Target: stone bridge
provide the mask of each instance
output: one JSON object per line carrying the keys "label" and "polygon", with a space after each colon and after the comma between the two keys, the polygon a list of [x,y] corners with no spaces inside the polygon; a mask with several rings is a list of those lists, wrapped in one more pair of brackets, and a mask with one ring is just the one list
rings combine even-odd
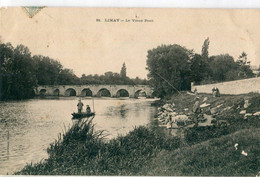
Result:
{"label": "stone bridge", "polygon": [[100,97],[104,96],[109,97],[124,97],[137,98],[138,96],[153,97],[153,88],[148,85],[42,85],[35,88],[35,95],[38,96],[74,96],[83,97],[87,96],[92,97]]}

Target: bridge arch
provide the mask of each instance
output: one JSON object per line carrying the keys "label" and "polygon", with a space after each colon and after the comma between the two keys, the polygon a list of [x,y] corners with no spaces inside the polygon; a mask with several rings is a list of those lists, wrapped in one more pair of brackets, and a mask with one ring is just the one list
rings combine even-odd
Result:
{"label": "bridge arch", "polygon": [[47,91],[46,89],[41,89],[39,93],[40,93],[40,96],[45,96]]}
{"label": "bridge arch", "polygon": [[143,97],[147,97],[147,95],[145,91],[141,89],[136,91],[134,96],[136,97],[134,98]]}
{"label": "bridge arch", "polygon": [[58,88],[53,91],[53,96],[59,96],[60,94],[60,90]]}
{"label": "bridge arch", "polygon": [[129,97],[130,96],[129,92],[125,89],[119,89],[116,93],[116,97]]}
{"label": "bridge arch", "polygon": [[93,96],[93,91],[92,93],[91,89],[87,88],[84,88],[81,92],[81,96],[93,97],[91,96]]}
{"label": "bridge arch", "polygon": [[97,96],[102,97],[111,97],[111,93],[107,88],[103,88],[99,90],[97,94]]}
{"label": "bridge arch", "polygon": [[65,96],[76,96],[76,92],[75,89],[71,88],[67,88],[69,89],[66,89],[65,94]]}

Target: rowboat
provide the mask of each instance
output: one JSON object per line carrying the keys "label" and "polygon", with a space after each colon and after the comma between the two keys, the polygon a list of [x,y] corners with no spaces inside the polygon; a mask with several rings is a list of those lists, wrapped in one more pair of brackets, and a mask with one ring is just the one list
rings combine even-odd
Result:
{"label": "rowboat", "polygon": [[75,112],[71,114],[73,116],[72,119],[77,119],[86,118],[90,117],[95,116],[95,112],[88,113],[84,112],[80,113],[75,113]]}

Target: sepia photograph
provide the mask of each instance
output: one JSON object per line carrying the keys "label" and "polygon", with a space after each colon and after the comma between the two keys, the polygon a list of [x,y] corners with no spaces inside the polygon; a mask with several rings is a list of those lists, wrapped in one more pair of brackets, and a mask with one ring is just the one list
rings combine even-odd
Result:
{"label": "sepia photograph", "polygon": [[122,176],[260,176],[260,19],[260,9],[250,9],[129,8],[8,7],[0,9],[0,175],[21,175]]}

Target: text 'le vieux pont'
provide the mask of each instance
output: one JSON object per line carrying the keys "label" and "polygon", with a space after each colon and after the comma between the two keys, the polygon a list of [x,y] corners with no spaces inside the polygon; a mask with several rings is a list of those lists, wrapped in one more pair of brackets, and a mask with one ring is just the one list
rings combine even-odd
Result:
{"label": "text 'le vieux pont'", "polygon": [[154,22],[154,20],[152,19],[124,19],[116,18],[112,18],[98,19],[97,17],[96,22],[111,22],[109,23],[118,22],[131,22],[138,23],[142,22],[140,23],[145,22]]}

